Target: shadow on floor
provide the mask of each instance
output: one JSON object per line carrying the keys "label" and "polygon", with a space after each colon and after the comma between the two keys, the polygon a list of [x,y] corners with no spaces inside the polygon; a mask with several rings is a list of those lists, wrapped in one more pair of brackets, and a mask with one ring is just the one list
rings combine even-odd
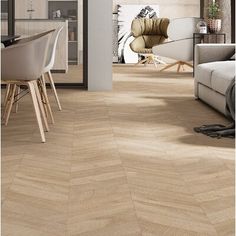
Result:
{"label": "shadow on floor", "polygon": [[[199,100],[194,99],[194,97],[160,96],[141,96],[140,99],[145,99],[150,100],[142,103],[139,107],[139,112],[143,116],[135,118],[134,114],[128,112],[123,116],[119,116],[119,122],[145,122],[156,129],[164,130],[163,127],[166,127],[167,132],[161,131],[163,136],[166,135],[171,138],[173,129],[173,138],[177,141],[186,144],[201,146],[206,146],[230,148],[235,148],[234,139],[227,138],[217,139],[211,138],[202,134],[195,133],[192,128],[207,124],[221,124],[226,125],[232,122],[227,119],[221,114],[209,106]],[[126,103],[122,104],[124,112],[127,109],[127,111],[132,104]],[[182,127],[182,131],[178,131],[178,127]],[[155,99],[157,101],[155,105],[148,105],[155,103]],[[112,105],[114,106],[121,106],[121,104]],[[118,109],[122,109],[117,107]],[[124,106],[128,107],[126,108]]]}

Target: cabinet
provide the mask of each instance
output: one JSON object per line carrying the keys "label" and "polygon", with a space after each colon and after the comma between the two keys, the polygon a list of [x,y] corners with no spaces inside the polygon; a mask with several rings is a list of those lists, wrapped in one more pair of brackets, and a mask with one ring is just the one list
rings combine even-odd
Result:
{"label": "cabinet", "polygon": [[18,19],[47,19],[48,11],[48,0],[18,0],[16,1],[15,2],[15,18]]}
{"label": "cabinet", "polygon": [[6,0],[1,0],[1,20],[4,20],[8,18],[8,1]]}
{"label": "cabinet", "polygon": [[[83,52],[83,0],[15,0],[15,17],[17,20],[43,20],[49,19],[51,21],[68,21],[68,26],[67,30],[68,34],[67,36],[68,40],[67,39],[68,64],[75,65],[82,64]],[[2,20],[7,20],[7,0],[1,0],[1,16]],[[28,34],[29,28],[28,30],[29,25],[28,21],[27,24],[23,24],[22,26],[20,35],[26,36]],[[2,24],[2,32],[7,32],[7,24]],[[41,28],[34,28],[35,33],[43,29],[40,24],[36,26]],[[46,20],[44,24],[47,24]]]}
{"label": "cabinet", "polygon": [[80,57],[81,45],[82,43],[80,39],[82,38],[81,35],[80,25],[79,23],[81,14],[79,14],[80,5],[78,0],[49,0],[48,3],[48,18],[53,20],[54,19],[64,19],[68,20],[68,64],[73,65],[77,65],[81,63],[81,58],[83,57]]}

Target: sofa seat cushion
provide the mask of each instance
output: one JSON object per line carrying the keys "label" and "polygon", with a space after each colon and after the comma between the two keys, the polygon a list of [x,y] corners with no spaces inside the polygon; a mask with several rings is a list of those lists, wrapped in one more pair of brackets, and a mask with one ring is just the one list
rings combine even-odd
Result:
{"label": "sofa seat cushion", "polygon": [[235,76],[235,62],[233,61],[220,61],[216,62],[204,63],[197,66],[196,73],[196,78],[198,78],[198,82],[222,94],[223,95],[225,95],[227,89],[232,80]]}

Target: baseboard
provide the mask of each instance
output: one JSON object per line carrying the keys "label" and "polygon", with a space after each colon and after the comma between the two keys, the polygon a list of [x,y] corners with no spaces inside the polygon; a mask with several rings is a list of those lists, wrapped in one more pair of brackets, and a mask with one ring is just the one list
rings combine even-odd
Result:
{"label": "baseboard", "polygon": [[66,73],[66,70],[51,70],[51,73]]}

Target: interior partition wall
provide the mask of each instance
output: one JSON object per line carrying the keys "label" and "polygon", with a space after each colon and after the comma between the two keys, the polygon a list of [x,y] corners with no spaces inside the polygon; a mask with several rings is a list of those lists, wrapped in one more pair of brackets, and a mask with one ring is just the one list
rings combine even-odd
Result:
{"label": "interior partition wall", "polygon": [[13,0],[9,0],[5,1],[9,4],[6,5],[8,5],[7,10],[8,8],[8,35],[14,35],[15,33],[15,20],[14,22],[15,16],[15,1]]}
{"label": "interior partition wall", "polygon": [[234,43],[235,43],[235,0],[231,0],[231,42]]}
{"label": "interior partition wall", "polygon": [[112,11],[112,0],[87,0],[87,10],[88,14],[87,23],[87,52],[86,50],[87,58],[87,71],[88,91],[103,91],[112,89],[112,34],[113,30]]}

